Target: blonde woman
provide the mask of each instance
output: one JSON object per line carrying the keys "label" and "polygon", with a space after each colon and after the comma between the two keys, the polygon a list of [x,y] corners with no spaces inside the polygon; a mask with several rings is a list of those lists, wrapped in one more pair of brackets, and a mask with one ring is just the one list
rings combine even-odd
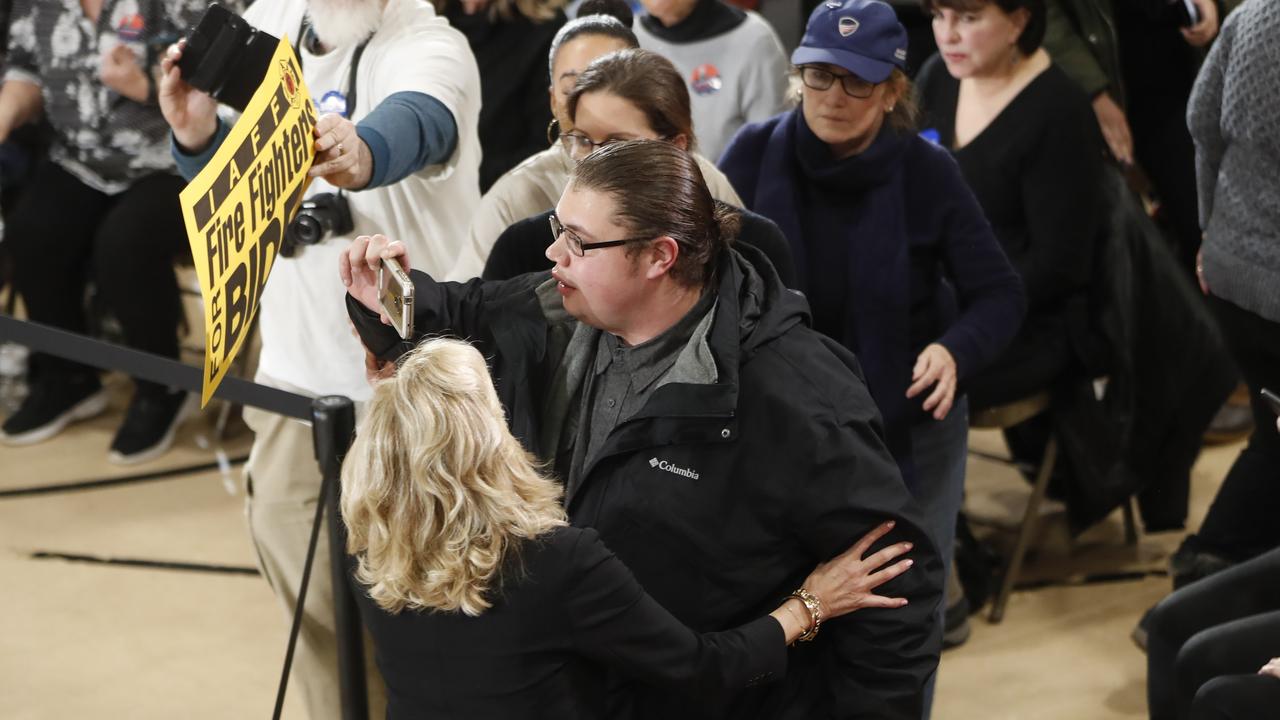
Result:
{"label": "blonde woman", "polygon": [[864,607],[899,608],[907,600],[873,595],[872,590],[910,568],[912,560],[894,560],[910,549],[910,543],[893,544],[863,559],[871,545],[890,530],[892,523],[881,524],[847,552],[813,570],[798,593],[768,615],[728,631],[698,634],[683,625],[645,593],[624,565],[603,545],[594,530],[568,526],[561,504],[561,486],[540,474],[533,459],[511,435],[482,356],[466,342],[439,339],[425,342],[406,357],[394,376],[378,384],[343,469],[342,513],[347,526],[359,601],[389,693],[388,717],[501,718],[610,718],[619,708],[606,704],[606,666],[646,683],[670,686],[704,698],[775,679],[785,672],[786,646],[816,630],[817,623]]}

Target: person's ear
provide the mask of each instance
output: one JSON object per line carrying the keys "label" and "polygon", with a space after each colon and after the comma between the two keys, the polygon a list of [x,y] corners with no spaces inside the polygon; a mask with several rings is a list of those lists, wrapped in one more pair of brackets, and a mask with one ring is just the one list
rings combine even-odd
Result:
{"label": "person's ear", "polygon": [[669,273],[679,256],[680,250],[678,242],[668,236],[661,236],[651,243],[645,258],[645,275],[646,279],[656,280]]}
{"label": "person's ear", "polygon": [[1030,21],[1030,10],[1025,7],[1021,7],[1009,14],[1010,20],[1015,30],[1013,39],[1015,44],[1026,28]]}
{"label": "person's ear", "polygon": [[884,89],[881,101],[885,113],[891,113],[894,109],[901,98],[904,90],[902,83],[897,82],[895,77],[891,75],[890,80],[882,85]]}
{"label": "person's ear", "polygon": [[670,142],[682,150],[689,150],[689,139],[687,135],[681,133],[670,139]]}

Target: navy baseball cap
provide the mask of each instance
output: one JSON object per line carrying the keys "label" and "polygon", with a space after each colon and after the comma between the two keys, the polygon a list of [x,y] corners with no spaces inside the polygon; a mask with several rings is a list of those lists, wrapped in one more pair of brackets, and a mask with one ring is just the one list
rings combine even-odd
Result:
{"label": "navy baseball cap", "polygon": [[791,58],[793,64],[827,63],[841,67],[869,82],[881,83],[889,77],[894,67],[905,70],[907,54],[907,34],[891,6],[879,0],[824,0],[811,12],[803,39]]}

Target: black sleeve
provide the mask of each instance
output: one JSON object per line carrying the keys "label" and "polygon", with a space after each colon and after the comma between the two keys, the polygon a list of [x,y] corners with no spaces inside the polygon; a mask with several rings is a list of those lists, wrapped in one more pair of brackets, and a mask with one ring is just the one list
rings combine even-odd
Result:
{"label": "black sleeve", "polygon": [[742,200],[744,208],[753,209],[755,202],[755,192],[765,145],[769,137],[767,130],[770,124],[761,125],[751,124],[742,127],[733,137],[722,153],[716,166],[722,171]]}
{"label": "black sleeve", "polygon": [[780,229],[772,220],[747,210],[741,210],[741,227],[739,241],[753,246],[762,251],[770,260],[783,284],[789,288],[795,288],[796,282],[793,257],[789,243]]}
{"label": "black sleeve", "polygon": [[573,635],[573,644],[578,651],[646,682],[672,687],[705,700],[709,697],[723,697],[752,685],[780,678],[786,672],[786,640],[781,625],[769,615],[727,631],[698,634],[684,625],[644,591],[626,566],[604,546],[595,530],[583,529],[576,540],[565,586],[565,610]]}
{"label": "black sleeve", "polygon": [[551,240],[548,221],[551,210],[543,213],[514,223],[504,230],[495,242],[486,261],[481,277],[486,280],[506,280],[530,272],[538,272],[550,270],[554,264],[544,255]]}
{"label": "black sleeve", "polygon": [[1094,247],[1100,225],[1103,206],[1101,183],[1103,164],[1101,138],[1091,110],[1078,89],[1067,85],[1064,77],[1062,92],[1081,99],[1081,105],[1062,103],[1055,107],[1034,107],[1033,112],[1043,113],[1042,130],[1024,163],[1021,178],[1023,214],[1028,225],[1029,239],[1027,251],[1012,260],[1023,279],[1031,307],[1053,303],[1088,284],[1091,273]]}
{"label": "black sleeve", "polygon": [[957,164],[949,155],[939,151],[936,155],[931,175],[936,184],[929,197],[946,198],[940,250],[947,277],[955,289],[961,313],[937,341],[949,350],[956,361],[958,377],[962,380],[985,367],[1011,342],[1021,327],[1026,308],[1026,298],[1021,279],[1011,265],[984,214],[982,207],[967,185]]}
{"label": "black sleeve", "polygon": [[[908,556],[915,561],[911,570],[876,589],[878,595],[908,598],[908,606],[894,609],[866,609],[823,623],[818,640],[825,654],[823,685],[830,696],[825,704],[833,718],[919,719],[922,715],[924,686],[937,669],[941,631],[936,613],[943,597],[942,559],[925,529],[925,521],[880,436],[878,414],[866,388],[818,375],[812,380],[826,391],[827,401],[815,401],[816,428],[806,455],[814,460],[791,505],[789,525],[815,557],[830,558],[852,546],[857,540],[886,519],[896,519],[895,528],[871,549],[876,551],[891,543],[909,541],[915,546]],[[820,414],[817,406],[828,405]]]}

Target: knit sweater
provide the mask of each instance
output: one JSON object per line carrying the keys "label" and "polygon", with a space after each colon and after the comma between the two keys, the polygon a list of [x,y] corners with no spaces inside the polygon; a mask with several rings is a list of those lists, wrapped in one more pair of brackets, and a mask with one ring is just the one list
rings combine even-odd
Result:
{"label": "knit sweater", "polygon": [[[671,28],[664,28],[651,17],[638,17],[632,27],[642,47],[668,58],[689,84],[694,131],[698,140],[698,151],[711,160],[716,161],[737,130],[746,123],[762,121],[785,110],[789,62],[777,34],[769,23],[755,12],[747,12],[740,23],[717,21],[716,6],[723,6],[722,0],[701,0],[693,15]],[[730,8],[721,8],[720,13],[741,12]]]}
{"label": "knit sweater", "polygon": [[1247,0],[1223,22],[1220,37],[1208,55],[1196,82],[1188,106],[1188,124],[1195,143],[1201,226],[1204,230],[1203,275],[1213,294],[1274,322],[1280,322],[1280,182],[1280,41],[1280,4],[1272,0]]}

